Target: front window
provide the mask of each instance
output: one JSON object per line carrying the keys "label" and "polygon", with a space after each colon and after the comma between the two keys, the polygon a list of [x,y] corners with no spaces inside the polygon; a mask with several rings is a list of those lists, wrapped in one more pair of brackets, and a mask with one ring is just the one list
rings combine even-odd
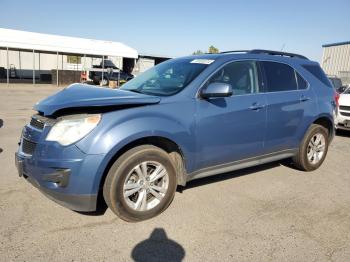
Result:
{"label": "front window", "polygon": [[249,94],[258,93],[259,91],[257,68],[255,61],[240,61],[238,62],[233,62],[225,66],[219,70],[208,80],[207,85],[214,82],[226,83],[232,86],[233,95],[242,95]]}
{"label": "front window", "polygon": [[195,79],[213,60],[203,59],[173,59],[162,63],[150,69],[123,85],[120,89],[153,95],[168,96],[175,94],[181,91]]}

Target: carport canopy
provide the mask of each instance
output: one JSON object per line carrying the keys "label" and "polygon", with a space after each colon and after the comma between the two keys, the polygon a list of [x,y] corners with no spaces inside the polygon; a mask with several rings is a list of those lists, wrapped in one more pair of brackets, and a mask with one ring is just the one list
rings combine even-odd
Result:
{"label": "carport canopy", "polygon": [[55,35],[38,33],[23,31],[0,28],[0,47],[13,49],[32,50],[43,52],[79,54],[97,56],[111,56],[133,58],[138,58],[138,52],[134,49],[119,42],[106,41],[64,36]]}

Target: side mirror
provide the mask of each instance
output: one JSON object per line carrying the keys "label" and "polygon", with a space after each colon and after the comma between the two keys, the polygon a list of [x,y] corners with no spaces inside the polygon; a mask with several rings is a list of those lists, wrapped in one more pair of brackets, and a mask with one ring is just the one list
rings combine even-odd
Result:
{"label": "side mirror", "polygon": [[230,84],[217,82],[212,82],[214,83],[210,83],[206,88],[202,90],[201,95],[202,98],[213,98],[228,97],[232,95],[233,93],[232,87]]}

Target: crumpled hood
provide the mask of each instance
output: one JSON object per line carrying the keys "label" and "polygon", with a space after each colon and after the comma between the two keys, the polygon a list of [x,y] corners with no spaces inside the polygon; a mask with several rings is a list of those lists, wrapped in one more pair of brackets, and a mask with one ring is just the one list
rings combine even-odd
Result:
{"label": "crumpled hood", "polygon": [[103,88],[80,84],[74,84],[53,95],[46,98],[39,102],[34,106],[34,110],[42,113],[46,116],[52,115],[56,112],[63,109],[71,109],[92,107],[97,108],[115,106],[131,106],[140,105],[155,104],[160,102],[160,98],[156,96],[146,95],[128,91],[115,89]]}

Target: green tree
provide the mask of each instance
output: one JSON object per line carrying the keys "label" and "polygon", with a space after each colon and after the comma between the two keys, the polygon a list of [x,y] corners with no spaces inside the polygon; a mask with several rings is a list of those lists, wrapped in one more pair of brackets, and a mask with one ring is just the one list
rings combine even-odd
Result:
{"label": "green tree", "polygon": [[208,53],[219,53],[219,49],[215,47],[212,45],[208,48]]}
{"label": "green tree", "polygon": [[200,55],[204,53],[203,51],[199,50],[196,51],[191,54],[194,55]]}

